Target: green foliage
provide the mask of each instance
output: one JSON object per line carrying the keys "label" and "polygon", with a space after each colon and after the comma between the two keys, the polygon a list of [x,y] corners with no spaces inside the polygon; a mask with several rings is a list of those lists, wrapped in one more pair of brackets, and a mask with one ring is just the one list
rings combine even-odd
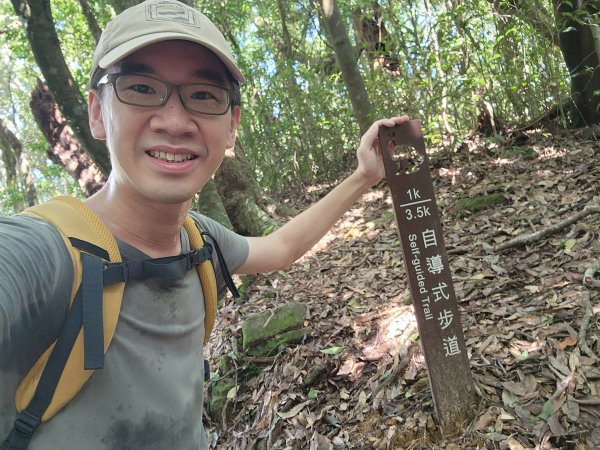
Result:
{"label": "green foliage", "polygon": [[1,207],[0,212],[1,215],[10,215],[15,214],[16,210],[15,206],[24,203],[25,199],[20,189],[16,185],[12,184],[13,185],[0,185],[0,203]]}
{"label": "green foliage", "polygon": [[72,75],[82,89],[84,89],[88,81],[91,62],[91,56],[95,47],[95,43],[90,33],[86,22],[82,14],[79,3],[72,0],[52,0],[52,11],[53,17],[65,59]]}
{"label": "green foliage", "polygon": [[[539,0],[535,17],[527,2],[498,1],[476,0],[409,0],[405,2],[354,0],[337,3],[357,53],[357,64],[363,76],[371,102],[380,117],[406,113],[422,120],[429,142],[435,143],[447,140],[452,133],[458,139],[473,129],[483,101],[491,103],[498,118],[505,124],[522,122],[541,115],[568,95],[570,86],[560,50],[539,26],[539,17],[550,19],[550,32],[554,32],[551,0]],[[221,0],[196,0],[195,5],[218,24],[230,42],[247,80],[242,90],[244,111],[238,136],[264,190],[276,190],[332,179],[354,167],[354,150],[359,141],[359,131],[332,49],[321,31],[315,2],[310,0]],[[36,186],[41,197],[60,191],[77,191],[78,187],[47,161],[42,138],[37,131],[28,106],[30,93],[40,73],[33,60],[23,28],[9,1],[0,4],[0,26],[3,32],[2,53],[0,60],[0,117],[12,124],[33,162]],[[78,2],[71,0],[52,0],[52,12],[66,60],[81,89],[85,90],[94,44]],[[89,1],[100,27],[104,27],[113,13],[108,0]],[[374,45],[365,38],[365,29],[379,22],[385,26],[381,41]],[[18,189],[1,185],[2,198],[10,204]],[[579,15],[576,20],[591,20]]]}

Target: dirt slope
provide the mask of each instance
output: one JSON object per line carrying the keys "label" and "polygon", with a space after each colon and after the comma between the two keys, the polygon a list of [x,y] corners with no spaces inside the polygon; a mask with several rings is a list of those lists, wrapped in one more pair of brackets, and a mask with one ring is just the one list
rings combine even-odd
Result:
{"label": "dirt slope", "polygon": [[[228,402],[228,408],[220,423],[210,422],[206,425],[216,448],[225,449],[582,449],[600,448],[600,332],[600,296],[594,277],[600,254],[598,238],[600,215],[593,213],[541,239],[499,252],[493,249],[519,236],[541,231],[582,211],[586,205],[600,205],[600,143],[533,134],[521,145],[498,138],[468,140],[451,152],[431,155],[432,169],[472,371],[481,400],[473,422],[465,426],[462,436],[443,437],[436,426],[425,367],[405,277],[400,244],[387,188],[383,186],[366,195],[311,252],[286,271],[259,276],[249,288],[243,304],[227,299],[208,350],[215,368],[221,355],[235,355],[239,388]],[[307,304],[310,313],[306,324],[314,329],[303,345],[286,349],[274,358],[246,359],[237,350],[243,318],[293,299]],[[463,209],[462,199],[501,193],[505,200],[494,207],[471,213]],[[292,200],[296,207],[312,201],[321,193],[317,191]]]}

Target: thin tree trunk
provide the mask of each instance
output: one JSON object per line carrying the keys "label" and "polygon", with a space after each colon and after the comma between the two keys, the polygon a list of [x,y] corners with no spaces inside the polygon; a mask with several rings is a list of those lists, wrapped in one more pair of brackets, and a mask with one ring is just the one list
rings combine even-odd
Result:
{"label": "thin tree trunk", "polygon": [[[444,128],[441,132],[449,136],[454,135],[454,130],[450,124],[448,110],[448,100],[447,89],[448,83],[446,74],[442,66],[440,58],[441,53],[437,35],[434,31],[432,34],[432,47],[434,60],[439,79],[438,82],[441,88],[441,117]],[[433,23],[434,19],[431,10],[431,4],[429,0],[425,0],[425,4],[426,10],[430,23]]]}
{"label": "thin tree trunk", "polygon": [[591,16],[596,15],[600,12],[600,7],[597,2],[586,2],[582,5],[577,2],[569,2],[562,0],[553,0],[556,22],[559,33],[559,42],[562,53],[571,78],[571,96],[573,103],[573,126],[591,125],[600,123],[600,96],[594,94],[600,90],[600,60],[592,30],[593,25],[572,18],[583,9]]}
{"label": "thin tree trunk", "polygon": [[26,33],[36,61],[61,110],[70,123],[81,145],[89,154],[98,167],[107,175],[110,171],[110,161],[108,152],[103,142],[94,139],[89,128],[89,123],[87,111],[87,104],[82,95],[66,64],[55,28],[51,13],[50,0],[34,0],[30,1],[18,0],[11,1],[18,16],[24,19],[26,26]]}
{"label": "thin tree trunk", "polygon": [[99,41],[102,31],[90,6],[87,0],[79,0],[80,5],[84,16],[88,25],[90,32],[96,43]]}
{"label": "thin tree trunk", "polygon": [[[295,49],[289,29],[287,19],[286,2],[283,0],[277,0],[278,11],[281,24],[282,42],[277,44],[277,49],[280,56],[276,58],[276,64],[277,70],[284,73],[284,80],[287,91],[285,98],[281,100],[286,103],[288,110],[295,110],[292,104],[292,99],[302,98],[303,94],[296,77],[296,71],[293,66],[298,60],[298,55]],[[292,147],[299,148],[307,147],[312,148],[318,147],[314,141],[314,132],[311,132],[314,125],[306,120],[305,114],[299,113],[296,118],[298,126],[295,130],[290,130],[290,138],[294,140],[296,144]],[[297,182],[304,183],[314,181],[313,165],[315,160],[306,152],[297,152],[295,151],[293,155],[294,173]]]}
{"label": "thin tree trunk", "polygon": [[[2,154],[7,177],[7,185],[21,185],[24,193],[24,198],[26,206],[32,206],[38,203],[36,190],[34,185],[27,153],[23,151],[23,147],[17,136],[6,126],[4,122],[0,118],[0,142],[3,141],[6,145],[0,145],[4,150]],[[24,204],[20,202],[14,206],[17,212],[24,209]]]}
{"label": "thin tree trunk", "polygon": [[0,150],[2,153],[3,171],[3,175],[6,179],[7,185],[15,184],[17,181],[17,161],[16,148],[20,148],[21,145],[18,139],[0,118]]}
{"label": "thin tree trunk", "polygon": [[54,162],[62,166],[78,183],[86,196],[90,196],[104,185],[106,178],[90,158],[88,154],[84,152],[72,129],[63,117],[47,87],[39,80],[37,88],[32,92],[30,106],[37,123],[50,145],[47,155]]}
{"label": "thin tree trunk", "polygon": [[360,127],[361,134],[367,130],[371,123],[374,115],[362,77],[357,64],[357,56],[351,44],[348,33],[342,20],[340,14],[336,0],[321,0],[321,13],[322,22],[327,36],[333,47],[336,57],[353,109],[355,115]]}
{"label": "thin tree trunk", "polygon": [[493,6],[496,11],[502,16],[513,16],[517,15],[522,20],[526,22],[544,39],[548,42],[558,45],[559,38],[557,30],[551,14],[540,0],[488,0]]}

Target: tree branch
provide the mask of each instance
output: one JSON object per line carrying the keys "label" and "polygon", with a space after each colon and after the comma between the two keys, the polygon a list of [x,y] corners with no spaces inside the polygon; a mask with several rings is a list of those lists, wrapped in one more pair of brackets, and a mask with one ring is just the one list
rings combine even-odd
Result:
{"label": "tree branch", "polygon": [[551,226],[530,234],[522,235],[494,247],[493,252],[500,252],[510,248],[525,245],[539,240],[550,235],[554,234],[572,224],[589,215],[600,213],[600,206],[596,205],[587,205],[582,211],[558,223]]}

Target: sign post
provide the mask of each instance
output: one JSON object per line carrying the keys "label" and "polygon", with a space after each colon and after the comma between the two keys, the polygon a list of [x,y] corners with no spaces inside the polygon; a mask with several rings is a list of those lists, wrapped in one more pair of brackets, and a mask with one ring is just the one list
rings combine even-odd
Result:
{"label": "sign post", "polygon": [[[391,193],[401,241],[414,309],[428,371],[431,390],[437,418],[442,428],[450,433],[458,431],[475,415],[477,398],[469,365],[461,322],[449,265],[424,142],[419,120],[413,120],[392,128],[380,127],[379,138],[387,180]],[[393,157],[388,150],[393,150]]]}

